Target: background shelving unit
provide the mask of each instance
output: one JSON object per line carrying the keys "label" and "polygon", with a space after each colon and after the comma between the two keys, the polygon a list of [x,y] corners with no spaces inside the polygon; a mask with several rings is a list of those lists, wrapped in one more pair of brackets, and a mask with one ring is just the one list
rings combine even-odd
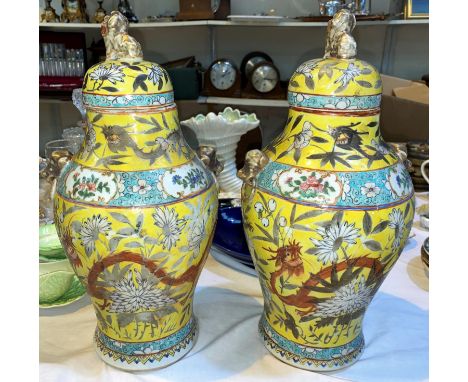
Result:
{"label": "background shelving unit", "polygon": [[[301,22],[292,18],[303,14],[318,14],[318,3],[307,0],[298,0],[293,3],[276,0],[263,1],[237,0],[231,3],[231,13],[236,14],[252,14],[262,12],[261,6],[277,8],[278,13],[289,14],[291,19],[280,23],[268,24],[262,22],[252,23],[212,20],[146,23],[130,24],[131,33],[142,45],[146,60],[158,62],[166,62],[192,55],[206,68],[214,59],[223,57],[231,59],[239,65],[245,54],[258,50],[264,51],[272,57],[280,71],[282,80],[288,80],[294,69],[304,61],[324,55],[326,22]],[[419,79],[422,74],[428,73],[428,53],[429,19],[396,20],[359,21],[353,34],[357,41],[359,57],[374,65],[382,73],[409,79]],[[262,122],[263,138],[266,143],[281,130],[287,117],[287,101],[239,99],[212,97],[201,97],[197,100],[177,101],[181,121],[195,114],[221,110],[230,104],[247,112],[255,112]],[[40,148],[48,140],[60,137],[64,128],[75,124],[80,115],[69,100],[40,98]],[[85,32],[87,46],[101,38],[98,24],[78,24],[52,23],[39,25],[40,30],[63,32]],[[139,0],[132,3],[135,11],[141,20],[148,14],[159,14],[166,10],[176,13],[178,9],[178,0]],[[387,11],[391,4],[402,0],[373,0],[372,5],[377,13]],[[117,0],[105,0],[104,6],[107,10],[115,9]],[[52,4],[60,14],[61,8],[58,0],[54,0]],[[87,8],[90,16],[95,12],[91,2]]]}

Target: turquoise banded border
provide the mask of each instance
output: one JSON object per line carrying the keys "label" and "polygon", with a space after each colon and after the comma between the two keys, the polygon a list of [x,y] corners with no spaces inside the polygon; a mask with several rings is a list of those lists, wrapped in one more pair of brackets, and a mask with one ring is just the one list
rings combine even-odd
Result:
{"label": "turquoise banded border", "polygon": [[381,94],[366,96],[328,96],[314,95],[292,92],[288,92],[288,101],[291,106],[307,108],[333,110],[366,110],[378,108],[380,107],[381,99]]}
{"label": "turquoise banded border", "polygon": [[[306,205],[321,207],[333,207],[339,209],[384,208],[401,203],[412,197],[414,192],[411,178],[404,165],[399,162],[391,166],[377,170],[349,172],[331,172],[301,168],[277,162],[269,162],[257,178],[257,187],[262,190],[272,195]],[[301,189],[301,185],[313,176],[318,179],[322,176],[321,185],[327,184],[333,187],[333,191],[311,187],[305,190]],[[284,182],[288,178],[293,179],[291,183],[297,186],[294,191]],[[373,189],[368,188],[373,185]]]}
{"label": "turquoise banded border", "polygon": [[138,95],[102,95],[83,93],[83,101],[85,106],[90,107],[120,108],[145,107],[154,106],[161,107],[170,105],[174,103],[174,92],[167,92],[169,93]]}
{"label": "turquoise banded border", "polygon": [[345,354],[350,354],[359,350],[364,346],[364,338],[361,332],[355,339],[344,345],[328,348],[322,348],[307,346],[302,346],[282,336],[274,330],[263,315],[260,321],[259,326],[260,332],[264,331],[268,338],[271,340],[281,348],[290,353],[291,353],[300,358],[304,358],[317,361],[330,361],[341,357]]}
{"label": "turquoise banded border", "polygon": [[196,321],[193,316],[183,328],[169,336],[158,340],[145,342],[125,342],[112,339],[98,329],[96,333],[96,336],[99,342],[107,349],[126,356],[146,356],[164,351],[172,348],[178,345],[196,329]]}
{"label": "turquoise banded border", "polygon": [[[196,156],[190,161],[178,167],[129,172],[123,171],[108,171],[89,168],[72,161],[68,162],[61,174],[57,192],[63,199],[77,203],[105,208],[145,207],[168,204],[185,200],[201,194],[211,189],[214,183],[213,175],[203,165]],[[84,177],[88,179],[93,176],[92,191],[85,187],[91,182],[83,181]],[[178,188],[166,192],[164,187],[176,186],[179,181]],[[71,191],[68,185],[75,181],[78,185]],[[79,184],[83,184],[84,191],[79,191]],[[144,184],[144,190],[141,191],[137,188]],[[183,191],[181,194],[176,191]]]}

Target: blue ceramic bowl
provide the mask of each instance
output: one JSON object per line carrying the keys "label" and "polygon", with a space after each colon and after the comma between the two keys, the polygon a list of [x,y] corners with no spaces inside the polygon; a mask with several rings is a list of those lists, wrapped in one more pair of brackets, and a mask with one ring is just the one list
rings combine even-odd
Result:
{"label": "blue ceramic bowl", "polygon": [[243,262],[252,263],[252,259],[248,248],[244,232],[242,218],[241,207],[236,207],[232,206],[228,203],[220,201],[218,212],[218,218],[213,241],[214,246],[222,250],[231,256]]}

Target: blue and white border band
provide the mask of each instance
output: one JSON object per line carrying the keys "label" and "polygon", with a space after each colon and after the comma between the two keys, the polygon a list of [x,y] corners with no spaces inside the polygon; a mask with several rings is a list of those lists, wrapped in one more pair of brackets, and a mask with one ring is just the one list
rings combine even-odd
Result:
{"label": "blue and white border band", "polygon": [[271,327],[263,315],[259,323],[259,332],[263,339],[266,347],[274,356],[291,365],[301,368],[311,370],[335,370],[349,365],[357,361],[364,348],[364,339],[362,332],[354,339],[345,345],[328,348],[320,348],[301,345],[295,343],[282,336]]}
{"label": "blue and white border band", "polygon": [[163,107],[168,106],[174,103],[174,92],[165,93],[138,95],[102,95],[83,93],[83,102],[86,107],[122,108],[143,107],[148,107],[152,106]]}
{"label": "blue and white border band", "polygon": [[342,209],[365,208],[382,208],[403,202],[413,195],[413,187],[411,178],[403,164],[399,162],[391,166],[377,170],[349,172],[336,172],[308,169],[271,161],[262,171],[257,180],[257,187],[262,190],[272,195],[303,204],[320,207],[328,206]]}
{"label": "blue and white border band", "polygon": [[161,339],[147,342],[125,342],[112,339],[99,330],[97,330],[96,335],[99,342],[109,350],[128,356],[136,356],[156,354],[172,348],[177,345],[187,337],[196,327],[196,320],[192,317],[188,323],[180,330],[173,334]]}
{"label": "blue and white border band", "polygon": [[127,370],[133,370],[135,371],[157,369],[165,367],[177,361],[186,355],[193,347],[196,339],[197,331],[197,325],[196,320],[193,316],[185,327],[177,332],[167,337],[155,341],[137,342],[136,343],[114,340],[103,333],[97,327],[94,337],[94,341],[97,353],[103,361],[115,367]]}
{"label": "blue and white border band", "polygon": [[333,110],[368,110],[378,108],[380,107],[381,99],[381,94],[366,96],[327,96],[315,95],[293,92],[288,92],[288,101],[291,106],[296,107]]}

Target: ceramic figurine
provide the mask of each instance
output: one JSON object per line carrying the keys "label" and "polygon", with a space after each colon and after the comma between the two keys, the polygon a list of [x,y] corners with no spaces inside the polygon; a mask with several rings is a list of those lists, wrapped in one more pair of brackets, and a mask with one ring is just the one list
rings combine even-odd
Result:
{"label": "ceramic figurine", "polygon": [[41,15],[41,17],[40,22],[44,22],[48,23],[53,22],[59,22],[61,18],[57,15],[55,10],[51,5],[52,0],[45,0],[46,4],[46,7]]}
{"label": "ceramic figurine", "polygon": [[211,112],[206,115],[200,114],[180,123],[192,129],[200,145],[207,146],[212,146],[216,148],[216,152],[223,164],[224,168],[217,178],[220,188],[220,198],[240,198],[240,193],[242,185],[242,180],[238,178],[237,174],[236,159],[236,154],[238,143],[243,135],[257,127],[260,123],[255,114],[242,113],[238,110],[227,107],[224,111],[217,114]]}
{"label": "ceramic figurine", "polygon": [[[138,43],[127,34],[128,20],[115,10],[105,18],[101,30],[106,41],[107,60],[91,67],[84,77],[83,98],[87,123],[86,137],[81,149],[63,169],[59,178],[54,204],[55,221],[60,239],[74,270],[90,295],[98,321],[94,341],[99,356],[108,364],[126,370],[156,369],[174,363],[188,353],[193,346],[197,331],[197,324],[192,312],[194,289],[211,245],[217,214],[217,184],[212,174],[186,143],[180,129],[172,85],[167,73],[160,65],[144,60]],[[204,149],[202,158],[205,163],[214,162],[212,149]]]}
{"label": "ceramic figurine", "polygon": [[63,12],[61,15],[61,21],[69,23],[85,23],[89,22],[89,18],[86,12],[86,4],[85,0],[62,0],[62,4]]}
{"label": "ceramic figurine", "polygon": [[95,12],[94,17],[94,22],[97,23],[102,23],[107,13],[105,9],[102,6],[103,1],[97,1],[98,3],[98,7]]}
{"label": "ceramic figurine", "polygon": [[296,70],[289,83],[289,116],[284,132],[263,151],[248,152],[245,167],[238,173],[244,180],[242,199],[244,227],[249,246],[259,277],[264,297],[264,311],[259,327],[264,344],[274,356],[291,365],[308,370],[330,371],[350,365],[357,360],[364,347],[362,325],[365,312],[375,294],[401,253],[411,229],[414,213],[414,193],[411,179],[402,160],[389,145],[384,142],[379,131],[379,121],[382,84],[379,74],[372,65],[355,58],[356,44],[351,34],[356,19],[348,10],[340,10],[329,23],[326,54],[324,58],[307,61]]}
{"label": "ceramic figurine", "polygon": [[132,8],[128,1],[129,0],[119,0],[118,9],[127,19],[130,22],[134,23],[138,23],[139,21]]}

